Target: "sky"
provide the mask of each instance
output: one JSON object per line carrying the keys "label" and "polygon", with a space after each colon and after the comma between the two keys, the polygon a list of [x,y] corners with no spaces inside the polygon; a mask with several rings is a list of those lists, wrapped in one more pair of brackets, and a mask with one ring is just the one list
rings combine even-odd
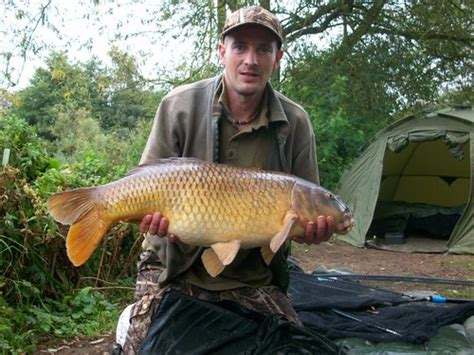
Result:
{"label": "sky", "polygon": [[[134,55],[139,59],[139,65],[145,77],[151,77],[160,68],[170,68],[182,61],[183,57],[191,55],[192,38],[173,38],[181,34],[175,23],[158,23],[154,14],[159,9],[160,0],[130,0],[100,1],[96,6],[92,0],[73,1],[47,0],[15,1],[4,0],[0,6],[0,53],[10,52],[12,56],[8,64],[9,68],[12,72],[12,81],[19,83],[10,89],[17,90],[26,87],[36,68],[44,64],[44,60],[52,49],[66,51],[70,60],[84,62],[97,55],[106,65],[108,61],[107,52],[113,45]],[[31,44],[25,61],[19,49],[20,43],[26,39]],[[46,22],[39,20],[42,6],[49,3]],[[4,55],[0,59],[0,69],[3,73],[7,66]],[[156,32],[161,29],[166,31],[166,35],[158,37]],[[32,33],[31,39],[21,34]],[[9,86],[0,80],[0,87]]]}

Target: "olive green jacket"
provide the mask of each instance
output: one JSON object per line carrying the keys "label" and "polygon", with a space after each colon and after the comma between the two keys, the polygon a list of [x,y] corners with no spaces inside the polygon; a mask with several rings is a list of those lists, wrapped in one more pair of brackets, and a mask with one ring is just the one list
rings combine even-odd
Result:
{"label": "olive green jacket", "polygon": [[[222,110],[216,110],[215,105],[217,105],[216,90],[223,77],[219,76],[176,88],[163,99],[158,109],[149,138],[139,164],[153,163],[156,159],[170,157],[192,157],[208,161],[217,162],[219,145],[219,123]],[[271,170],[287,172],[316,183],[319,182],[314,134],[311,123],[306,113],[301,107],[273,89],[269,83],[268,94],[269,128],[273,130],[275,153],[271,158]],[[201,254],[202,248],[186,245],[182,243],[169,243],[167,238],[159,238],[148,235],[142,247],[154,250],[158,255],[165,268],[159,278],[159,283],[163,286],[187,270]],[[270,266],[274,275],[272,283],[286,290],[288,283],[288,275],[285,252],[282,250],[273,260]]]}

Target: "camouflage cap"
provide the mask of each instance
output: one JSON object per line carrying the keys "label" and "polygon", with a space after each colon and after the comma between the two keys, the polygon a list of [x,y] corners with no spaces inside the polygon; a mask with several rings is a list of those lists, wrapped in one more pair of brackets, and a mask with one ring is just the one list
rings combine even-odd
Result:
{"label": "camouflage cap", "polygon": [[223,41],[226,34],[235,29],[243,25],[253,24],[262,26],[271,31],[277,38],[279,47],[281,47],[283,40],[283,31],[280,22],[274,14],[267,10],[259,6],[251,6],[249,7],[242,8],[234,12],[226,19],[221,36]]}

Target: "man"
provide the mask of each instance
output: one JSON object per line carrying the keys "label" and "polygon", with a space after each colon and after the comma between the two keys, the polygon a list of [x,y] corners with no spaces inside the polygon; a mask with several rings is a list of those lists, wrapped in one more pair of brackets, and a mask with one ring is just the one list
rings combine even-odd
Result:
{"label": "man", "polygon": [[[273,89],[269,83],[272,72],[279,66],[283,53],[282,47],[283,38],[281,25],[274,15],[261,7],[255,6],[240,9],[229,16],[224,26],[219,52],[220,62],[224,67],[223,75],[177,88],[165,97],[159,107],[150,136],[141,159],[141,164],[150,163],[159,158],[176,157],[191,157],[243,167],[250,167],[287,172],[313,182],[319,183],[314,136],[309,118],[302,108]],[[179,241],[179,236],[167,235],[168,220],[157,211],[153,216],[146,216],[138,227],[142,233],[147,233],[143,245],[145,251],[141,257],[137,282],[136,304],[131,317],[131,328],[128,334],[126,351],[134,352],[144,335],[137,324],[145,328],[151,322],[148,310],[155,309],[164,290],[172,288],[201,299],[212,301],[229,300],[238,302],[251,309],[264,313],[274,313],[286,317],[289,321],[301,324],[285,293],[288,286],[287,254],[289,245],[281,248],[268,267],[264,262],[258,249],[240,250],[236,258],[221,274],[214,278],[207,274],[200,260],[202,248],[185,245]],[[335,226],[332,217],[321,217],[316,221],[308,223],[304,236],[292,236],[295,241],[316,244],[328,239],[333,234]]]}

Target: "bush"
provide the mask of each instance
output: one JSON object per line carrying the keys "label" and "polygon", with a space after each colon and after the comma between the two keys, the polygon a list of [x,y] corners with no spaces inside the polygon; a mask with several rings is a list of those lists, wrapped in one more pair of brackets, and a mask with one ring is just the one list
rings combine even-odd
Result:
{"label": "bush", "polygon": [[56,223],[47,211],[47,199],[53,193],[79,187],[101,185],[125,176],[126,172],[137,165],[150,130],[151,120],[161,95],[137,84],[138,71],[128,72],[133,58],[114,52],[114,72],[109,74],[97,61],[71,65],[63,54],[53,54],[47,63],[47,68],[38,69],[29,87],[15,95],[11,95],[0,113],[0,151],[8,147],[11,151],[9,164],[0,170],[0,353],[32,352],[36,342],[49,333],[59,336],[69,336],[80,333],[89,334],[115,326],[116,315],[113,304],[92,288],[102,287],[113,290],[118,286],[132,286],[136,272],[135,266],[140,248],[140,238],[135,226],[121,224],[113,227],[104,239],[103,243],[84,266],[76,269],[67,258],[65,244],[68,227]]}
{"label": "bush", "polygon": [[316,138],[318,163],[320,175],[320,181],[323,186],[331,189],[335,188],[345,168],[355,156],[358,149],[364,140],[364,133],[354,125],[349,114],[344,108],[344,103],[347,98],[347,79],[342,76],[335,77],[333,82],[327,82],[327,86],[322,90],[321,83],[302,85],[296,76],[297,81],[289,80],[285,81],[283,88],[287,95],[301,104],[307,111],[311,119]]}
{"label": "bush", "polygon": [[33,352],[36,343],[50,333],[60,336],[71,336],[75,334],[89,334],[115,326],[118,310],[99,293],[92,291],[91,286],[106,285],[112,289],[118,284],[117,279],[123,285],[131,285],[139,250],[138,235],[134,226],[122,225],[115,226],[105,239],[107,243],[91,259],[83,268],[75,268],[66,257],[65,238],[67,227],[57,224],[48,213],[46,205],[47,198],[55,192],[82,186],[89,186],[106,183],[122,175],[127,168],[122,165],[114,164],[105,152],[97,152],[93,149],[84,149],[78,162],[62,163],[48,155],[46,142],[36,136],[35,130],[16,116],[8,115],[0,118],[0,143],[2,147],[8,146],[12,151],[10,163],[0,171],[0,353]]}
{"label": "bush", "polygon": [[[60,301],[46,299],[38,305],[26,302],[12,307],[7,304],[0,293],[0,353],[32,353],[36,349],[36,345],[39,341],[46,340],[52,336],[63,338],[68,338],[78,335],[93,335],[99,332],[114,330],[121,308],[118,303],[111,303],[102,293],[95,291],[89,286],[70,296],[66,296]],[[27,286],[39,295],[39,290],[31,285]]]}

